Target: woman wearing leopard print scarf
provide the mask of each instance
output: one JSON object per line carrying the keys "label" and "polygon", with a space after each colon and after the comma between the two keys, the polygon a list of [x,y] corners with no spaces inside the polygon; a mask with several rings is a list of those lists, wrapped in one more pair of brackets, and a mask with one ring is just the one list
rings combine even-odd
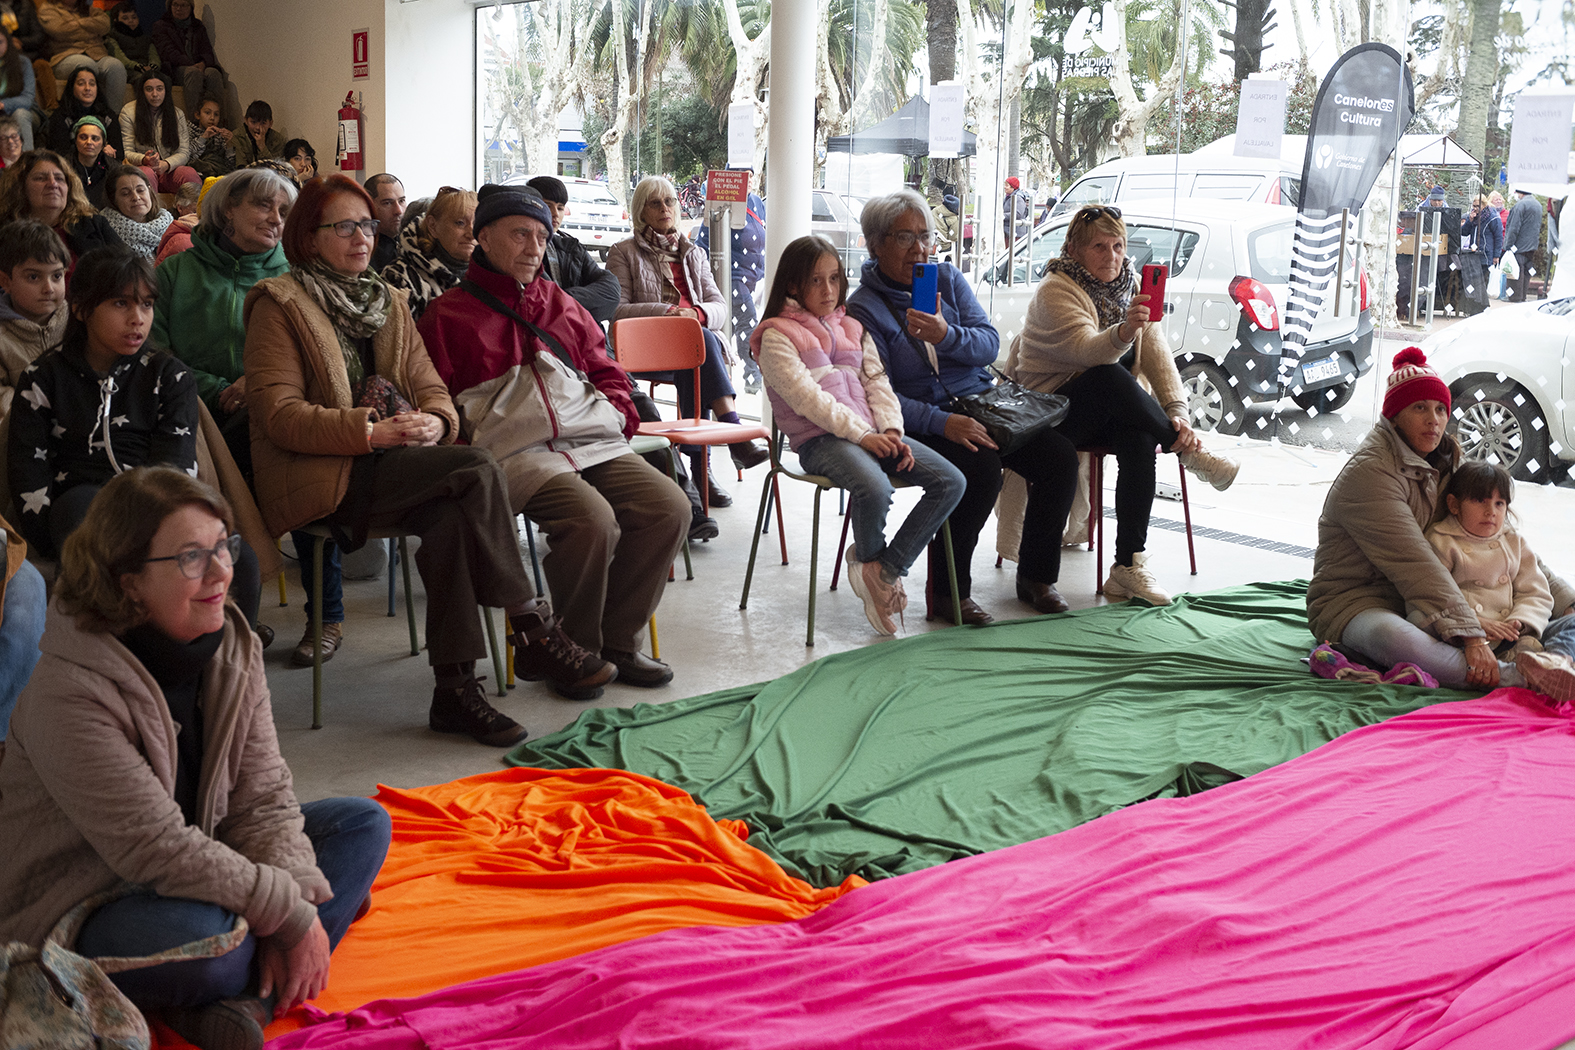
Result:
{"label": "woman wearing leopard print scarf", "polygon": [[419,320],[427,306],[441,294],[459,283],[465,272],[476,243],[472,227],[477,201],[476,193],[445,186],[441,188],[422,218],[409,223],[401,230],[394,260],[381,271],[382,278],[389,286],[405,289],[409,294],[409,305],[414,319]]}

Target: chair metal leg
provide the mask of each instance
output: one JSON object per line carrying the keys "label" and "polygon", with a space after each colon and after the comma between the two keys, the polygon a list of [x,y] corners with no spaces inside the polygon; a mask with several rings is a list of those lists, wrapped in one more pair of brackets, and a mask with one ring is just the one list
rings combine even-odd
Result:
{"label": "chair metal leg", "polygon": [[514,688],[515,684],[514,665],[514,647],[511,640],[511,636],[506,635],[504,644],[505,650],[505,667],[504,671],[506,684],[506,688]]}
{"label": "chair metal leg", "polygon": [[540,561],[534,540],[534,527],[527,517],[522,519],[530,556],[536,589],[538,596],[544,596],[546,592],[541,569]]}
{"label": "chair metal leg", "polygon": [[397,559],[397,545],[391,537],[385,541],[387,547],[388,561],[388,589],[387,616],[391,618],[396,615],[395,602],[395,570]]}
{"label": "chair metal leg", "polygon": [[[836,555],[833,576],[829,590],[836,591],[838,586],[839,576],[851,521],[851,514],[843,514],[843,525]],[[838,488],[840,503],[845,491]]]}
{"label": "chair metal leg", "polygon": [[776,474],[772,469],[767,475],[763,484],[762,494],[752,537],[751,550],[746,570],[746,577],[739,607],[741,611],[746,609],[760,540],[764,525],[769,519],[769,510]]}
{"label": "chair metal leg", "polygon": [[1185,467],[1181,465],[1178,457],[1178,464],[1180,475],[1180,485],[1186,530],[1191,575],[1197,575],[1197,568],[1191,519],[1187,480]]}
{"label": "chair metal leg", "polygon": [[819,536],[819,521],[821,501],[824,490],[817,486],[815,491],[812,524],[812,534],[809,589],[808,620],[806,646],[813,647],[814,640]]}
{"label": "chair metal leg", "polygon": [[[681,549],[686,569],[686,580],[694,580],[689,541],[686,537],[681,545]],[[678,484],[677,477],[677,469],[676,450],[673,445],[669,444],[668,449],[669,474],[675,485]],[[704,494],[702,494],[702,505],[704,508]],[[534,558],[534,546],[532,549]],[[670,580],[672,575],[670,568]]]}
{"label": "chair metal leg", "polygon": [[311,622],[314,649],[313,666],[313,729],[320,729],[322,725],[322,653],[321,648],[322,634],[323,568],[325,537],[317,536],[314,540],[314,556],[312,586],[312,596],[313,600]]}
{"label": "chair metal leg", "polygon": [[942,523],[942,533],[944,541],[950,589],[955,625],[959,627],[963,625],[961,606],[956,570],[952,535],[949,524],[949,519]]}
{"label": "chair metal leg", "polygon": [[773,489],[775,508],[779,533],[779,541],[781,552],[781,564],[785,566],[789,564],[785,535],[785,528],[779,482],[778,478],[774,474],[771,481]]}
{"label": "chair metal leg", "polygon": [[412,656],[418,656],[420,652],[420,645],[418,637],[411,580],[410,561],[405,537],[401,535],[398,539],[398,551],[399,559],[402,564],[402,571]]}
{"label": "chair metal leg", "polygon": [[493,617],[493,609],[483,606],[480,611],[485,622],[490,654],[493,664],[497,695],[502,698],[508,694],[502,655],[500,651],[495,623]]}
{"label": "chair metal leg", "polygon": [[[286,607],[288,604],[287,584],[284,571],[282,568],[278,576],[278,585],[280,598],[279,603],[279,607]],[[282,541],[276,541],[276,546],[282,550]]]}
{"label": "chair metal leg", "polygon": [[660,650],[657,629],[656,618],[653,613],[650,619],[649,626],[651,639],[652,659],[660,659]]}
{"label": "chair metal leg", "polygon": [[1089,518],[1090,544],[1097,544],[1096,553],[1096,594],[1103,594],[1103,456],[1090,456],[1090,507]]}

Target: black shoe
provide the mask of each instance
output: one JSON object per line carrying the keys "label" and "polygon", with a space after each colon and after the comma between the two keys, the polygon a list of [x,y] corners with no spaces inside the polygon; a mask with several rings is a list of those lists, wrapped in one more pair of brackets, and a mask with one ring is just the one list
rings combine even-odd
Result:
{"label": "black shoe", "polygon": [[538,598],[530,611],[510,618],[515,648],[514,665],[516,677],[526,681],[549,680],[558,694],[571,700],[594,700],[603,694],[603,686],[617,677],[618,669],[577,644],[564,633],[545,600]]}
{"label": "black shoe", "polygon": [[719,534],[718,522],[697,509],[693,513],[688,535],[689,541],[701,541],[716,538]]}
{"label": "black shoe", "polygon": [[770,457],[769,450],[762,444],[752,441],[746,441],[732,444],[728,446],[732,461],[740,469],[748,469],[767,461]]}
{"label": "black shoe", "polygon": [[429,727],[436,732],[468,734],[479,743],[490,746],[507,747],[524,740],[528,732],[515,721],[498,711],[486,700],[481,678],[471,676],[458,688],[435,687],[429,715]]}
{"label": "black shoe", "polygon": [[649,688],[665,685],[673,679],[673,672],[669,665],[638,652],[604,649],[601,655],[618,668],[618,679],[625,684]]}
{"label": "black shoe", "polygon": [[264,1044],[263,1029],[272,1019],[274,998],[262,999],[251,995],[219,1000],[199,1007],[177,1009],[166,1012],[165,1020],[178,1035],[201,1050],[260,1050]]}
{"label": "black shoe", "polygon": [[266,650],[271,645],[275,639],[275,633],[273,629],[267,625],[260,622],[254,626],[254,631],[259,638],[262,648]]}
{"label": "black shoe", "polygon": [[711,508],[726,508],[733,504],[733,498],[727,490],[723,489],[712,479],[708,479],[708,503]]}
{"label": "black shoe", "polygon": [[1016,584],[1016,594],[1018,599],[1032,606],[1038,612],[1044,614],[1064,613],[1069,610],[1069,605],[1059,593],[1055,586],[1018,577]]}

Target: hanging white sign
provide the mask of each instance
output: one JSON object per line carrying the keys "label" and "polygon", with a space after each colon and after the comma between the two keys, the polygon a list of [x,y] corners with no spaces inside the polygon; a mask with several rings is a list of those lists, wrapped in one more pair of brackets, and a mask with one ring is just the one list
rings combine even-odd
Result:
{"label": "hanging white sign", "polygon": [[954,158],[960,156],[963,143],[965,116],[965,86],[952,82],[932,84],[930,96],[929,153],[932,158]]}
{"label": "hanging white sign", "polygon": [[1259,80],[1250,78],[1241,82],[1234,152],[1236,156],[1273,159],[1280,159],[1288,93],[1288,83],[1280,80]]}
{"label": "hanging white sign", "polygon": [[728,166],[753,168],[754,162],[755,138],[755,109],[752,103],[745,102],[728,105]]}
{"label": "hanging white sign", "polygon": [[1575,94],[1531,94],[1523,92],[1516,99],[1509,156],[1507,165],[1510,188],[1523,184],[1567,184],[1568,170],[1572,127],[1572,111],[1575,107]]}

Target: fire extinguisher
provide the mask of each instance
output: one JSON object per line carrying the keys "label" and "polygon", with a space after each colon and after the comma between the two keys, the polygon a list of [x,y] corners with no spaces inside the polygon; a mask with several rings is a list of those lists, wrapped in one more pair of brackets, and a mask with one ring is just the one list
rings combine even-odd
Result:
{"label": "fire extinguisher", "polygon": [[347,93],[344,106],[338,112],[337,163],[342,171],[359,171],[364,169],[362,138],[361,111],[354,103],[354,91]]}

